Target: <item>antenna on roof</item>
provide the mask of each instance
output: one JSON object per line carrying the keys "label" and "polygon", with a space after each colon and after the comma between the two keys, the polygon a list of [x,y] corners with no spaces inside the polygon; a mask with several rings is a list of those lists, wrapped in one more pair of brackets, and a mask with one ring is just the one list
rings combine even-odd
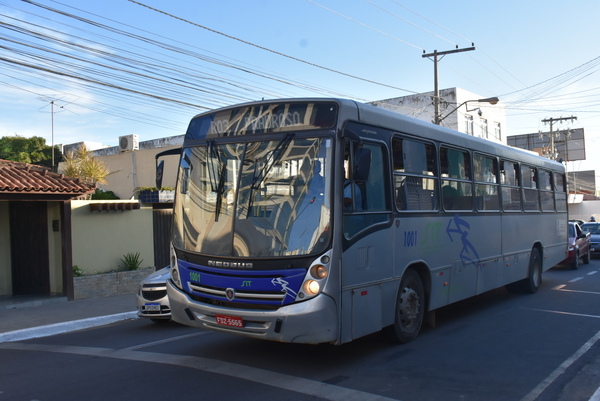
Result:
{"label": "antenna on roof", "polygon": [[[55,168],[54,130],[54,121],[55,105],[59,107],[59,109],[64,109],[57,112],[65,111],[69,111],[75,114],[77,114],[72,111],[65,109],[65,106],[75,102],[75,100],[67,103],[66,102],[62,105],[60,105],[56,102],[62,101],[62,97],[57,99],[54,95],[52,96],[42,96],[37,99],[39,99],[50,104],[51,109],[50,114],[51,112],[51,144],[52,162],[51,167],[52,171],[56,171]],[[38,111],[42,111],[46,106],[42,106]]]}

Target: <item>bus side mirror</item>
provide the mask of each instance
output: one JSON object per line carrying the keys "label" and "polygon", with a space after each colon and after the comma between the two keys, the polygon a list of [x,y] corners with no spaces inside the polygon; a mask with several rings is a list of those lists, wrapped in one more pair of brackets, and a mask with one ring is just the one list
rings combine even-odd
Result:
{"label": "bus side mirror", "polygon": [[155,177],[156,187],[160,190],[161,187],[162,189],[162,183],[164,171],[164,160],[162,160],[157,164],[156,169],[156,179]]}

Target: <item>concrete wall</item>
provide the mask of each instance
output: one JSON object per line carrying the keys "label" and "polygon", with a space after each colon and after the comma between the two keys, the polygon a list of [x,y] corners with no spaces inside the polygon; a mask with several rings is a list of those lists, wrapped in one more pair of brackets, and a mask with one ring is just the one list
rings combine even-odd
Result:
{"label": "concrete wall", "polygon": [[143,206],[137,210],[115,211],[90,211],[89,204],[94,203],[121,202],[123,201],[72,201],[72,212],[73,264],[85,270],[86,275],[117,270],[121,264],[120,260],[127,253],[139,253],[143,260],[141,268],[154,267],[154,258],[152,208]]}
{"label": "concrete wall", "polygon": [[596,221],[600,221],[600,200],[587,200],[580,203],[571,203],[568,205],[569,217],[571,219],[580,219],[586,221],[590,220],[591,215],[595,217]]}
{"label": "concrete wall", "polygon": [[[183,141],[183,137],[164,138],[150,141],[140,142],[140,150],[121,152],[118,147],[95,150],[92,154],[109,168],[110,173],[106,178],[107,182],[98,186],[103,189],[112,191],[122,199],[130,199],[134,196],[136,187],[152,187],[156,186],[155,177],[155,155],[163,151],[180,147]],[[177,167],[179,160],[178,156],[167,156],[161,159],[165,161],[165,168],[162,187],[175,187]]]}

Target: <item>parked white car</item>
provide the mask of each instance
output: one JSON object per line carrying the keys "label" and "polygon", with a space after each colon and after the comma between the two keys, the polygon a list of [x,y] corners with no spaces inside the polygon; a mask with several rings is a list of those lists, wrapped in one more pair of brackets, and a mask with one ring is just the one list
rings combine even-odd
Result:
{"label": "parked white car", "polygon": [[151,274],[142,281],[136,296],[137,308],[137,312],[138,316],[148,318],[155,322],[164,322],[171,319],[171,311],[166,288],[166,282],[169,278],[170,274],[170,268],[166,267]]}

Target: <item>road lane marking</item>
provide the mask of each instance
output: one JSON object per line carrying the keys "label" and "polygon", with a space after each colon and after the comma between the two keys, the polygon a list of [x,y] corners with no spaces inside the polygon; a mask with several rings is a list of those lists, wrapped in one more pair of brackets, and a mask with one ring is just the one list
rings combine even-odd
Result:
{"label": "road lane marking", "polygon": [[199,331],[194,333],[175,337],[168,338],[161,340],[146,343],[137,345],[130,347],[124,348],[121,350],[136,350],[149,347],[163,344],[184,339],[201,335],[208,334],[214,332]]}
{"label": "road lane marking", "polygon": [[583,279],[583,277],[576,277],[571,280],[569,280],[570,283],[579,281]]}
{"label": "road lane marking", "polygon": [[569,312],[553,310],[540,309],[536,308],[521,308],[523,309],[537,311],[546,312],[550,313],[567,315],[574,316],[583,317],[587,317],[600,319],[600,315],[594,315],[584,314]]}
{"label": "road lane marking", "polygon": [[[520,401],[532,401],[536,400],[547,387],[548,387],[561,375],[575,362],[591,348],[600,338],[600,330],[592,337],[570,357],[566,360],[535,388]],[[596,317],[600,318],[600,316],[592,316]],[[597,396],[595,393],[593,397]]]}
{"label": "road lane marking", "polygon": [[131,320],[139,318],[135,311],[84,319],[47,325],[30,328],[11,331],[0,334],[0,343],[12,341],[19,341],[50,336],[90,328],[106,325],[125,320]]}
{"label": "road lane marking", "polygon": [[592,396],[589,401],[600,401],[600,386]]}
{"label": "road lane marking", "polygon": [[11,342],[7,343],[0,343],[0,349],[40,352],[50,352],[102,357],[125,360],[179,366],[232,377],[311,396],[334,401],[399,401],[399,400],[381,396],[374,394],[326,383],[243,365],[207,358],[184,355],[173,355],[150,352],[132,350],[74,346],[66,346]]}
{"label": "road lane marking", "polygon": [[565,289],[566,285],[562,284],[564,285],[559,285],[551,289],[553,290],[567,292],[581,293],[590,294],[600,295],[600,292],[596,291],[591,291],[573,290]]}

